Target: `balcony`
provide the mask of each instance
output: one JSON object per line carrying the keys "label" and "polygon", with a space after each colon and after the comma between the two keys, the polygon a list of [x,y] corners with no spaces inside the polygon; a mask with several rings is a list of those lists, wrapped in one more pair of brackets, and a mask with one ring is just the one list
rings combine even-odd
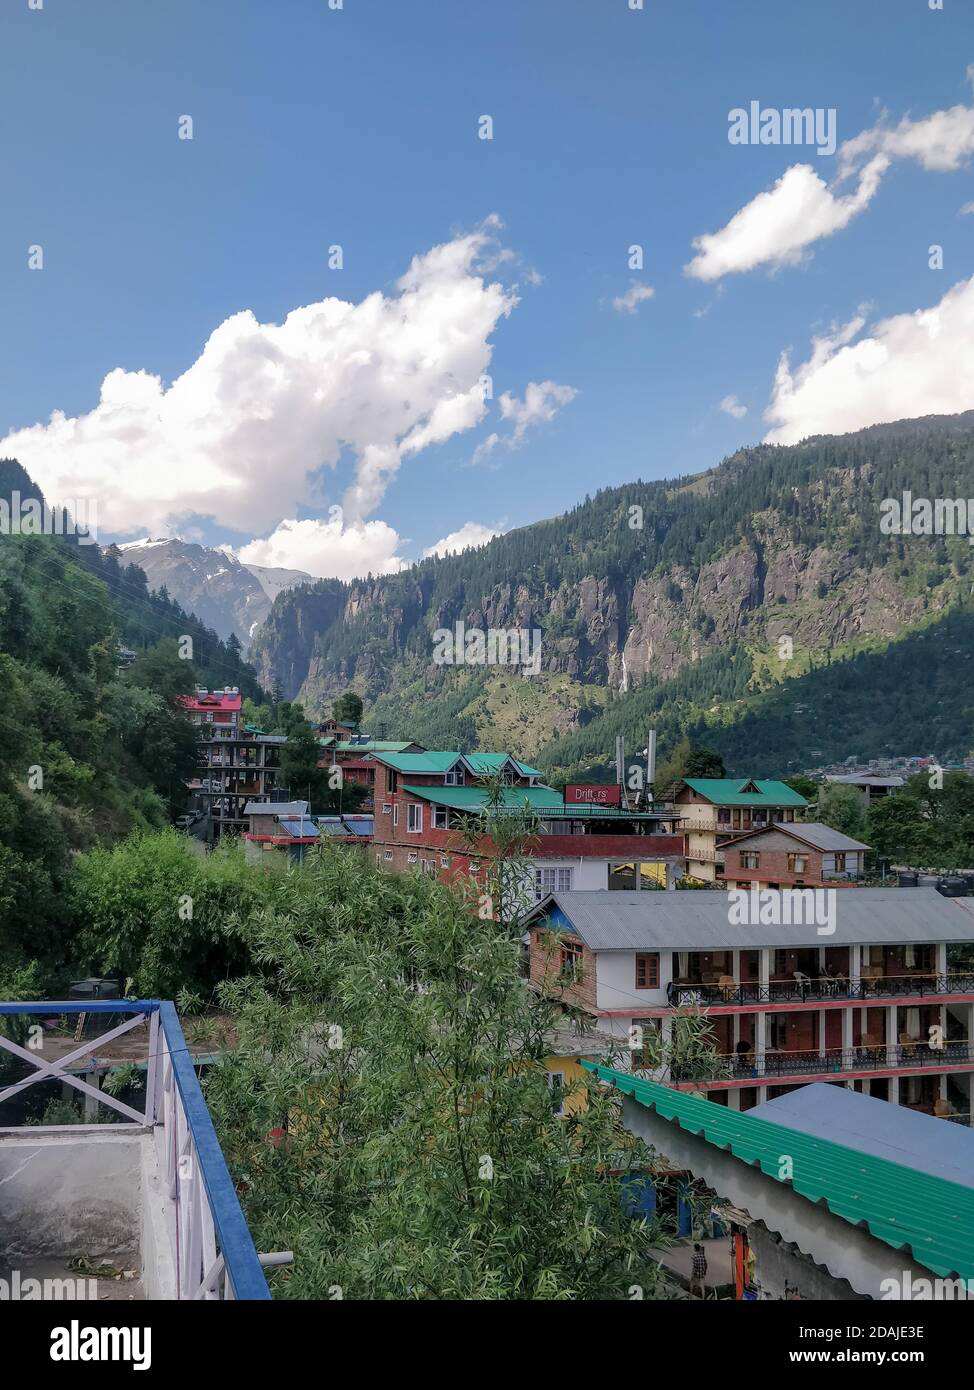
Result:
{"label": "balcony", "polygon": [[[940,1048],[931,1047],[925,1040],[915,1039],[908,1044],[866,1045],[850,1048],[822,1048],[803,1051],[786,1051],[767,1050],[763,1055],[745,1054],[719,1055],[712,1080],[762,1082],[839,1073],[893,1072],[912,1069],[947,1070],[974,1063],[974,1044],[969,1040],[947,1042]],[[674,1084],[700,1083],[700,1078],[674,1067],[671,1078]]]}
{"label": "balcony", "polygon": [[667,988],[667,1002],[672,1007],[706,1007],[710,1006],[775,1005],[781,1003],[832,1003],[843,1001],[875,1002],[882,998],[955,996],[974,995],[974,973],[933,974],[917,972],[913,974],[867,977],[854,981],[835,977],[773,980],[766,984],[733,981],[726,983],[671,982]]}
{"label": "balcony", "polygon": [[[262,1263],[285,1263],[290,1257],[257,1255],[209,1115],[173,1004],[165,1001],[113,1001],[0,1003],[0,1018],[8,1035],[0,1038],[0,1262],[16,1279],[50,1277],[60,1285],[79,1265],[89,1277],[75,1282],[96,1287],[74,1297],[201,1300],[269,1300]],[[85,1123],[28,1123],[29,1087],[54,1082],[67,1094],[79,1093],[85,1100]],[[143,1076],[144,1099],[127,1103],[96,1085],[107,1055],[120,1055],[116,1040],[127,1035],[127,1055],[142,1059],[128,1064]],[[79,1043],[80,1032],[52,1034],[41,1020],[69,1020],[80,1014],[114,1025],[97,1037]],[[100,1106],[111,1112],[107,1122],[93,1124]],[[130,1274],[130,1282],[117,1283],[123,1271]]]}

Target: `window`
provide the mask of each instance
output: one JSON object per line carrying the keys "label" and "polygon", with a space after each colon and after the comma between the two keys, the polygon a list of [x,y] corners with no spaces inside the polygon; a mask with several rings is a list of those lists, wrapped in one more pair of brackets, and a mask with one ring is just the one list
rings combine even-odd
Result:
{"label": "window", "polygon": [[469,872],[472,876],[478,874],[480,870],[480,866],[479,862],[471,862],[469,865]]}
{"label": "window", "polygon": [[398,828],[399,820],[399,806],[398,802],[393,805],[393,826]]}
{"label": "window", "polygon": [[758,869],[760,864],[760,853],[753,851],[740,851],[740,857],[741,867],[745,869]]}
{"label": "window", "polygon": [[834,857],[835,863],[835,872],[846,872],[846,854],[837,852]]}
{"label": "window", "polygon": [[439,806],[433,806],[433,828],[445,830],[449,828],[449,813],[447,807]]}
{"label": "window", "polygon": [[384,853],[384,860],[390,863],[393,859],[393,850],[385,850]]}
{"label": "window", "polygon": [[573,868],[544,868],[535,870],[535,899],[540,900],[551,893],[572,891],[573,873]]}
{"label": "window", "polygon": [[440,862],[441,868],[446,869],[450,868],[450,861],[449,857],[445,856],[440,856]]}
{"label": "window", "polygon": [[376,863],[377,867],[381,866],[382,858],[381,854],[377,852],[376,857]]}
{"label": "window", "polygon": [[635,988],[640,989],[659,989],[659,953],[650,953],[648,954],[635,954]]}
{"label": "window", "polygon": [[560,956],[560,973],[563,978],[574,981],[580,977],[583,958],[583,947],[581,941],[566,940],[562,942]]}
{"label": "window", "polygon": [[787,855],[789,872],[804,873],[807,868],[808,856],[804,854],[795,853],[791,853]]}
{"label": "window", "polygon": [[410,851],[407,856],[407,863],[412,865],[417,863],[418,856],[416,851]]}
{"label": "window", "polygon": [[391,793],[395,793],[398,789],[398,774],[394,771],[390,770],[388,774],[388,791]]}
{"label": "window", "polygon": [[407,831],[410,833],[420,833],[423,828],[423,808],[421,804],[410,802],[407,806]]}
{"label": "window", "polygon": [[392,814],[393,808],[391,803],[383,803],[382,808],[382,814],[387,815]]}

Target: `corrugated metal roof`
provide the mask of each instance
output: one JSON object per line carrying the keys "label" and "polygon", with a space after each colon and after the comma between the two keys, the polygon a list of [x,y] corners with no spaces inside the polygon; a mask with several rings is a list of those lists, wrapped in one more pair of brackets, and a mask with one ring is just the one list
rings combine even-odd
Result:
{"label": "corrugated metal roof", "polygon": [[758,836],[777,831],[799,840],[803,841],[822,851],[854,851],[869,850],[870,846],[841,833],[822,823],[808,822],[789,823],[781,822],[774,822],[770,825],[758,828],[724,841],[721,849],[744,838],[753,842]]}
{"label": "corrugated metal roof", "polygon": [[[424,800],[456,809],[475,810],[485,806],[488,800],[488,791],[482,787],[449,787],[404,785],[403,791]],[[560,793],[549,787],[531,786],[510,786],[501,788],[503,804],[509,807],[526,807],[533,810],[546,810],[564,807]]]}
{"label": "corrugated metal roof", "polygon": [[535,919],[549,903],[555,903],[591,950],[720,950],[761,947],[793,947],[803,934],[818,945],[838,946],[868,943],[974,942],[974,914],[959,906],[966,900],[946,898],[933,888],[891,889],[850,888],[835,889],[835,934],[819,937],[814,925],[740,925],[729,922],[730,894],[715,890],[685,891],[579,891],[554,894],[530,913]]}
{"label": "corrugated metal roof", "polygon": [[[820,1204],[851,1225],[865,1227],[871,1235],[897,1251],[903,1251],[939,1277],[973,1279],[974,1275],[974,1191],[955,1182],[774,1123],[585,1060],[581,1064],[666,1120],[786,1185],[812,1203]],[[791,1156],[793,1177],[778,1178],[781,1154]]]}
{"label": "corrugated metal roof", "polygon": [[[808,804],[805,798],[781,781],[773,780],[745,779],[683,778],[683,782],[693,790],[715,804],[725,806],[774,806],[803,807]],[[756,786],[757,792],[744,792],[743,787]]]}
{"label": "corrugated metal roof", "polygon": [[858,786],[899,788],[905,785],[905,778],[897,776],[881,776],[849,774],[841,775],[827,775],[826,781],[830,783],[846,784]]}
{"label": "corrugated metal roof", "polygon": [[246,803],[244,809],[244,815],[304,815],[308,809],[308,802],[303,800],[289,802],[251,801]]}
{"label": "corrugated metal roof", "polygon": [[887,1159],[974,1189],[974,1131],[967,1124],[955,1123],[841,1087],[819,1082],[805,1085],[747,1111],[749,1115],[842,1144],[853,1150]]}

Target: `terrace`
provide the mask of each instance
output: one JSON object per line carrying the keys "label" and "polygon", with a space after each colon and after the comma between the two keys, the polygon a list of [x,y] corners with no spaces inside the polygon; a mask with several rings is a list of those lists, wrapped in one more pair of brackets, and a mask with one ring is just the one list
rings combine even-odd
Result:
{"label": "terrace", "polygon": [[[89,1002],[0,1003],[0,1018],[7,1036],[0,1035],[0,1264],[18,1280],[57,1275],[56,1284],[80,1268],[97,1283],[96,1297],[198,1300],[269,1300],[263,1265],[288,1262],[290,1255],[258,1256],[240,1206],[172,1002],[105,1000]],[[84,1123],[46,1123],[32,1113],[36,1086],[55,1101],[58,1094],[84,1098]],[[107,1055],[139,1058],[127,1066],[139,1078],[131,1089],[113,1095],[97,1085]],[[109,1025],[104,1033],[82,1040],[86,1019]],[[65,1023],[78,1018],[74,1039],[65,1037]],[[117,1284],[123,1270],[131,1282]],[[62,1035],[50,1035],[52,1022]]]}

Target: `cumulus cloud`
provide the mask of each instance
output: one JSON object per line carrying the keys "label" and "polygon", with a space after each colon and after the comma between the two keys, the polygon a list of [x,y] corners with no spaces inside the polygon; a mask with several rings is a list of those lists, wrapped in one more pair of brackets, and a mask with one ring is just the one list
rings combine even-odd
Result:
{"label": "cumulus cloud", "polygon": [[573,400],[577,394],[575,388],[548,380],[541,382],[528,382],[522,401],[508,392],[503,392],[499,399],[500,416],[513,425],[512,445],[520,444],[527,429],[552,421],[562,408]]}
{"label": "cumulus cloud", "polygon": [[490,433],[476,448],[471,459],[471,466],[487,463],[488,467],[495,468],[500,465],[488,462],[496,450],[510,450],[519,447],[528,430],[553,420],[564,406],[570,403],[578,393],[575,388],[548,380],[541,382],[529,382],[522,400],[508,392],[502,393],[497,403],[502,420],[507,421],[512,427],[509,434],[503,435],[496,431]]}
{"label": "cumulus cloud", "polygon": [[866,320],[863,312],[828,334],[813,339],[809,359],[793,370],[787,352],[779,360],[772,397],[764,418],[772,427],[764,439],[770,443],[791,444],[813,434],[849,432],[872,424],[929,414],[954,413],[974,407],[974,276],[953,286],[935,306],[881,320],[863,337]]}
{"label": "cumulus cloud", "polygon": [[779,178],[771,190],[763,192],[739,211],[722,230],[693,239],[697,255],[684,269],[692,277],[706,282],[718,280],[727,274],[745,272],[762,265],[778,266],[799,263],[810,244],[842,229],[872,201],[889,161],[879,154],[862,169],[855,192],[837,197],[810,164],[794,165]]}
{"label": "cumulus cloud", "polygon": [[936,172],[951,172],[961,168],[974,153],[974,108],[958,105],[948,110],[935,112],[917,122],[905,115],[894,128],[881,123],[844,143],[839,152],[840,175],[857,167],[862,158],[875,153],[885,154],[889,159],[912,159],[926,170]]}
{"label": "cumulus cloud", "polygon": [[727,395],[721,401],[719,406],[720,410],[736,419],[743,418],[747,413],[747,407],[739,402],[736,395]]}
{"label": "cumulus cloud", "polygon": [[470,521],[458,530],[447,535],[422,552],[424,559],[434,555],[442,556],[483,545],[496,536],[504,533],[499,529]]}
{"label": "cumulus cloud", "polygon": [[398,555],[401,539],[397,532],[384,522],[376,520],[344,526],[340,515],[327,519],[282,520],[268,537],[253,540],[234,552],[242,563],[262,566],[298,569],[319,578],[331,577],[347,580],[373,574],[393,573],[406,568],[409,562]]}
{"label": "cumulus cloud", "polygon": [[637,310],[639,304],[652,298],[655,293],[654,288],[634,280],[627,291],[621,296],[615,297],[612,302],[613,308],[618,312],[634,314]]}
{"label": "cumulus cloud", "polygon": [[970,201],[961,206],[959,210],[959,215],[967,215],[974,214],[974,201]]}
{"label": "cumulus cloud", "polygon": [[492,355],[491,334],[517,304],[516,292],[484,277],[484,263],[503,261],[495,236],[500,220],[492,216],[478,229],[417,255],[391,293],[374,292],[357,304],[332,297],[291,310],[281,323],[260,323],[249,309],[235,314],[213,330],[198,358],[169,386],[150,371],[116,368],[105,377],[97,406],[77,418],[55,410],[48,422],[12,431],[0,443],[0,456],[16,456],[54,501],[96,496],[100,529],[108,534],[150,530],[157,535],[189,515],[216,516],[223,525],[252,533],[314,501],[314,473],[351,457],[356,472],[344,500],[347,521],[356,526],[374,510],[405,457],[477,425],[486,412],[482,382]]}
{"label": "cumulus cloud", "polygon": [[[909,159],[929,172],[953,172],[964,166],[974,154],[974,108],[960,104],[916,120],[904,115],[896,125],[888,125],[885,115],[874,125],[844,143],[838,151],[837,177],[830,187],[809,164],[791,165],[770,189],[759,194],[737,212],[721,230],[694,238],[695,256],[684,269],[689,276],[708,282],[765,265],[772,269],[806,260],[810,245],[841,230],[869,206],[892,162]],[[858,184],[851,193],[841,192],[844,183],[855,178]]]}

